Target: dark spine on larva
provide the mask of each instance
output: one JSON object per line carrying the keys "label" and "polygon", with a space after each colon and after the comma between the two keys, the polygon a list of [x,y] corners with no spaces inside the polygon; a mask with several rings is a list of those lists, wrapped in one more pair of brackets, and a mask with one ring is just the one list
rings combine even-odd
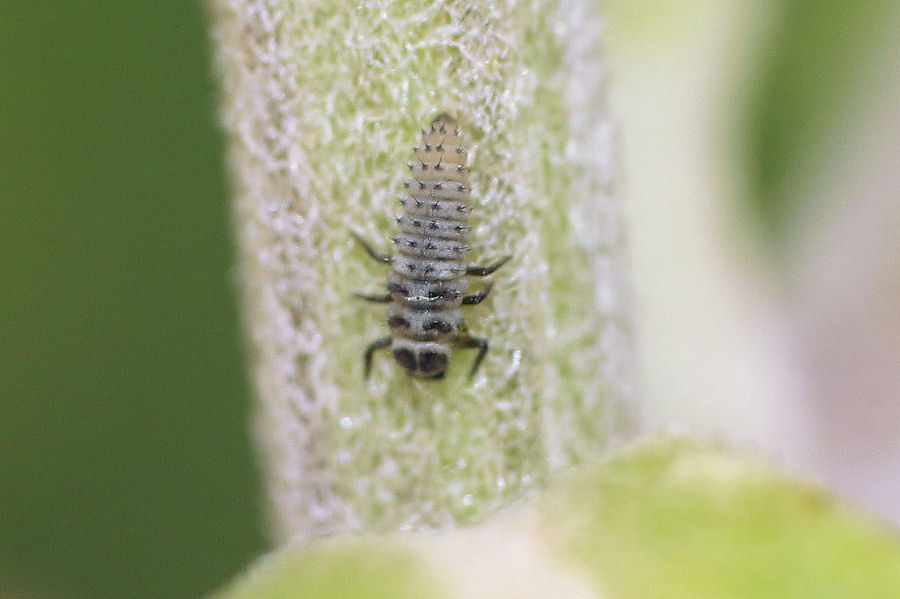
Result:
{"label": "dark spine on larva", "polygon": [[467,158],[457,121],[443,113],[435,119],[428,130],[422,131],[422,142],[415,149],[415,161],[410,164],[411,176],[407,183],[408,197],[402,201],[403,213],[398,219],[400,234],[393,239],[396,249],[388,279],[388,289],[393,300],[388,309],[388,324],[396,344],[403,339],[434,342],[444,347],[449,355],[450,347],[464,328],[461,304],[468,287],[466,268],[468,221],[471,210]]}

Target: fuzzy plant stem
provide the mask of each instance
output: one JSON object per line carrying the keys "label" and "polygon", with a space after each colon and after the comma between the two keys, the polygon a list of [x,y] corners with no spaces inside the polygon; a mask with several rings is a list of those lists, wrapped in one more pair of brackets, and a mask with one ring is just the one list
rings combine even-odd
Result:
{"label": "fuzzy plant stem", "polygon": [[[599,46],[602,28],[591,0],[365,0],[209,0],[216,62],[222,88],[222,118],[227,137],[239,255],[239,282],[258,410],[256,432],[266,473],[273,535],[277,541],[298,541],[341,532],[439,528],[478,521],[487,514],[544,486],[558,472],[596,455],[632,433],[632,338],[623,253],[621,205],[615,190],[613,135],[605,105],[606,73]],[[488,264],[507,254],[513,259],[495,274],[492,295],[480,305],[465,308],[469,331],[491,343],[485,360],[473,381],[466,378],[473,350],[457,350],[444,380],[410,379],[387,351],[376,355],[368,381],[363,376],[363,351],[373,340],[387,335],[384,307],[355,300],[352,292],[383,293],[388,267],[374,263],[350,236],[354,230],[387,252],[418,132],[442,111],[456,116],[467,139],[473,202],[470,260]]]}

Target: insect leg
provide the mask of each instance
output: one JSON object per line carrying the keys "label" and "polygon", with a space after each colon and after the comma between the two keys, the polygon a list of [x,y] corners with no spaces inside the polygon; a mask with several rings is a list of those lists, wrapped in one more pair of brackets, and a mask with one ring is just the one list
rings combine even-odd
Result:
{"label": "insect leg", "polygon": [[462,305],[473,305],[481,303],[487,296],[491,290],[493,285],[492,283],[488,283],[478,294],[466,296],[462,297]]}
{"label": "insect leg", "polygon": [[491,265],[481,267],[477,266],[471,266],[466,269],[466,274],[474,276],[485,276],[491,274],[508,261],[510,260],[511,256],[506,256]]}
{"label": "insect leg", "polygon": [[475,359],[468,375],[470,379],[473,378],[486,354],[489,345],[487,340],[473,337],[469,337],[467,336],[459,341],[458,345],[463,348],[478,348],[479,352]]}
{"label": "insect leg", "polygon": [[390,255],[378,253],[367,241],[354,231],[351,231],[351,234],[356,241],[361,245],[368,254],[370,256],[377,261],[387,263],[391,263],[392,259]]}
{"label": "insect leg", "polygon": [[364,356],[364,378],[368,379],[370,373],[373,353],[377,350],[391,345],[392,341],[392,337],[384,337],[371,343],[366,350]]}
{"label": "insect leg", "polygon": [[381,295],[375,295],[363,294],[358,292],[354,292],[352,296],[362,299],[366,301],[377,303],[389,303],[393,300],[391,294]]}

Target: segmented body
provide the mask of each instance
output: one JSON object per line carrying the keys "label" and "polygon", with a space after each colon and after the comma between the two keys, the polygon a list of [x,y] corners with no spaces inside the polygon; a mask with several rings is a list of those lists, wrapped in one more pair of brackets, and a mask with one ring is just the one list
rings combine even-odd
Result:
{"label": "segmented body", "polygon": [[404,214],[397,219],[401,232],[394,240],[397,251],[392,263],[393,269],[388,278],[388,289],[394,301],[388,308],[388,325],[393,336],[392,350],[396,359],[409,370],[412,361],[407,357],[434,352],[430,360],[438,363],[449,361],[451,346],[465,325],[460,303],[468,287],[464,258],[469,249],[466,244],[470,212],[468,172],[465,166],[467,157],[456,121],[442,114],[423,135],[422,143],[415,150],[416,161],[410,165],[411,178],[407,183],[409,197],[403,201]]}
{"label": "segmented body", "polygon": [[411,177],[407,183],[408,197],[402,201],[404,212],[397,220],[401,233],[393,239],[397,252],[393,257],[379,255],[360,239],[368,253],[377,259],[392,264],[392,271],[388,277],[388,296],[362,296],[368,300],[390,302],[387,321],[392,336],[374,342],[366,352],[366,369],[368,373],[373,350],[390,345],[395,359],[413,375],[432,378],[443,376],[454,346],[480,348],[471,373],[475,372],[487,349],[487,341],[469,336],[466,330],[461,305],[480,303],[491,289],[489,285],[478,295],[466,296],[468,285],[466,275],[485,276],[507,261],[508,257],[489,267],[467,266],[465,259],[470,248],[466,242],[470,229],[468,222],[472,210],[466,152],[457,121],[445,113],[433,120],[429,130],[422,131],[422,144],[414,149],[416,161],[410,164]]}

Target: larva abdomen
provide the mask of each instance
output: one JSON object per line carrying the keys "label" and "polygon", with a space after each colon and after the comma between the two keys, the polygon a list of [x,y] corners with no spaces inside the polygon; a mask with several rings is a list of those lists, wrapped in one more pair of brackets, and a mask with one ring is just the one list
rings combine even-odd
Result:
{"label": "larva abdomen", "polygon": [[411,238],[403,236],[392,238],[395,245],[400,252],[410,256],[433,259],[454,260],[462,260],[470,248],[456,240],[431,239],[423,243],[417,238]]}

